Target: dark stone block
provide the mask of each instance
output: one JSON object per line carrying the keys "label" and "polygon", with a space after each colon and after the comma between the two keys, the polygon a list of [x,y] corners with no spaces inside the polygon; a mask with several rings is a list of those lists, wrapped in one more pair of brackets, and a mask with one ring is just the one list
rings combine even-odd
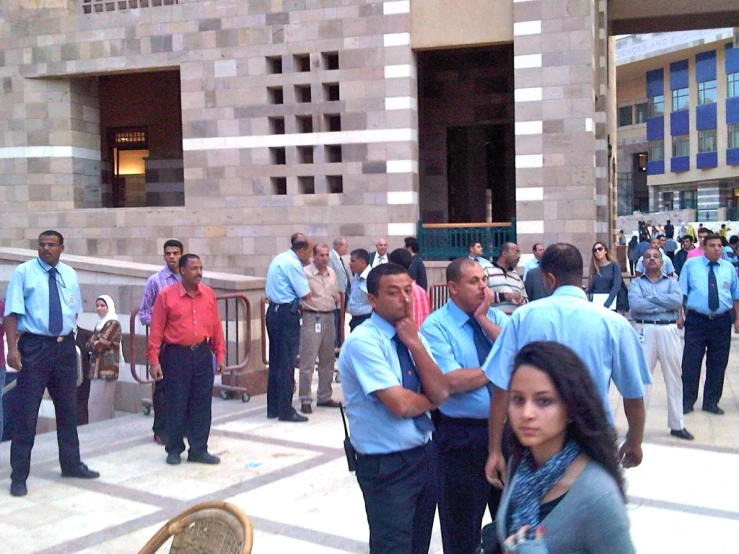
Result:
{"label": "dark stone block", "polygon": [[222,29],[222,23],[221,19],[213,18],[215,19],[208,19],[200,20],[198,25],[199,31],[211,31],[215,30],[217,31]]}
{"label": "dark stone block", "polygon": [[285,12],[269,13],[266,16],[266,25],[284,25],[289,23],[290,18],[288,12],[284,11]]}
{"label": "dark stone block", "polygon": [[173,51],[173,43],[171,35],[165,35],[161,36],[151,36],[151,45],[152,53],[167,53]]}
{"label": "dark stone block", "polygon": [[386,173],[386,162],[366,162],[362,164],[362,174],[381,174]]}

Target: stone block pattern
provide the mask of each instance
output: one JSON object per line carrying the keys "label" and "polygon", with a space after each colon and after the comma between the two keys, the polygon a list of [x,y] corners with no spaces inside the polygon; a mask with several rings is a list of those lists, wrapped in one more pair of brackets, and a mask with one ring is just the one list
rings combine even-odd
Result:
{"label": "stone block pattern", "polygon": [[[400,236],[390,237],[391,248],[401,245],[402,235],[413,233],[418,214],[418,165],[415,62],[410,47],[410,15],[399,9],[386,10],[385,4],[408,4],[359,0],[179,0],[178,4],[84,14],[75,1],[33,10],[11,1],[0,16],[0,207],[3,219],[0,242],[8,246],[30,247],[42,229],[56,228],[65,234],[68,252],[157,263],[163,241],[173,236],[184,239],[187,250],[202,254],[207,268],[263,275],[272,256],[289,245],[289,234],[299,230],[322,242],[347,234],[352,247],[369,247],[392,229]],[[180,70],[183,138],[184,207],[101,209],[108,191],[100,189],[100,115],[97,76],[114,73],[162,70]],[[281,104],[273,94],[281,88]]]}

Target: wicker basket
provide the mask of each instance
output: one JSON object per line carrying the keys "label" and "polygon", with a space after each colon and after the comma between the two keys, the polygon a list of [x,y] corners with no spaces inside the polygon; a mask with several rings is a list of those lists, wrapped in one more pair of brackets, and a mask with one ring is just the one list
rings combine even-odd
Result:
{"label": "wicker basket", "polygon": [[155,554],[169,539],[173,538],[169,554],[251,554],[253,540],[253,527],[247,515],[234,505],[219,500],[196,505],[166,523],[147,543],[138,554]]}

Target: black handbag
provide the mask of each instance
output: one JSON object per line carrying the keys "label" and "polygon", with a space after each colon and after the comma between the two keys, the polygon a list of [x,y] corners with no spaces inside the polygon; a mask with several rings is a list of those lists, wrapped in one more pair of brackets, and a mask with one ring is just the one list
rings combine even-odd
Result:
{"label": "black handbag", "polygon": [[628,290],[623,280],[622,282],[619,291],[617,294],[616,307],[618,312],[627,312],[630,308],[628,298]]}
{"label": "black handbag", "polygon": [[493,522],[484,526],[481,532],[481,543],[475,551],[475,554],[502,554],[503,550],[497,538],[495,520]]}

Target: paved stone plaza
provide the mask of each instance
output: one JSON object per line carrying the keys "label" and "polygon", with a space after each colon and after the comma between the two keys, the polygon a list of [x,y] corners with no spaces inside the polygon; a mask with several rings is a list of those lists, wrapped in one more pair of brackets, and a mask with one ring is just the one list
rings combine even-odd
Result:
{"label": "paved stone plaza", "polygon": [[[213,399],[214,419],[209,450],[222,457],[222,465],[214,467],[183,463],[175,468],[164,464],[164,449],[151,441],[151,418],[136,413],[79,429],[84,461],[103,475],[96,481],[60,479],[54,433],[38,436],[27,497],[18,499],[9,497],[9,442],[0,445],[0,533],[4,553],[130,553],[138,551],[161,524],[190,505],[217,498],[235,503],[251,516],[255,527],[254,554],[297,552],[304,554],[341,552],[368,553],[368,532],[361,494],[353,474],[348,473],[341,445],[343,434],[338,410],[316,408],[308,425],[278,423],[265,418],[265,395],[254,397],[249,404]],[[664,384],[658,368],[648,417],[643,466],[627,472],[633,539],[640,553],[736,552],[735,538],[739,533],[739,511],[736,507],[739,488],[736,472],[739,462],[739,336],[734,341],[722,406],[727,414],[718,418],[698,411],[686,417],[686,426],[696,437],[694,444],[671,438],[667,430]],[[437,520],[431,552],[442,553]],[[623,428],[623,410],[618,410],[618,427]],[[334,385],[336,398],[340,396],[340,385]]]}

